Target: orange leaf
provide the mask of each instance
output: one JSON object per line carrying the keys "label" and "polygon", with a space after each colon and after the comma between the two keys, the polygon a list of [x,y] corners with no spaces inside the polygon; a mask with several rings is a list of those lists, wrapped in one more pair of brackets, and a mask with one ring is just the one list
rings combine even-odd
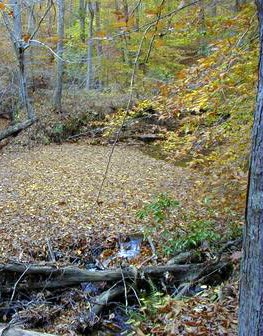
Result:
{"label": "orange leaf", "polygon": [[24,34],[23,36],[23,40],[26,42],[28,42],[30,38],[30,34]]}

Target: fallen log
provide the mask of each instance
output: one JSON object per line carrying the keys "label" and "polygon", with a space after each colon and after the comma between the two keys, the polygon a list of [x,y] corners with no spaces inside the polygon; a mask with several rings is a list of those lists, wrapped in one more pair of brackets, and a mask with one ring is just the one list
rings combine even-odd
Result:
{"label": "fallen log", "polygon": [[16,135],[33,124],[36,120],[37,119],[28,119],[24,121],[8,127],[0,132],[0,141],[12,135]]}
{"label": "fallen log", "polygon": [[91,305],[89,313],[85,316],[84,321],[91,327],[98,323],[99,319],[99,315],[102,310],[115,298],[125,292],[125,290],[124,286],[116,286],[118,287],[111,288],[105,291],[101,294],[95,298],[95,302]]}
{"label": "fallen log", "polygon": [[[149,277],[154,278],[159,278],[165,275],[167,272],[173,274],[176,283],[190,282],[196,279],[201,275],[203,276],[222,268],[228,264],[228,261],[223,261],[215,262],[210,262],[195,264],[177,265],[179,264],[153,266],[137,269],[134,267],[121,268],[97,271],[81,269],[77,267],[63,267],[59,268],[53,265],[43,265],[18,263],[0,264],[1,277],[5,273],[9,274],[11,273],[24,274],[24,278],[29,275],[40,275],[47,278],[46,280],[25,282],[17,285],[16,289],[56,288],[60,288],[74,286],[86,282],[116,281],[125,279],[134,281],[139,280],[143,280]],[[5,292],[9,292],[13,289],[12,287],[2,286],[1,291]]]}
{"label": "fallen log", "polygon": [[25,330],[18,328],[11,326],[13,325],[4,324],[0,324],[0,336],[55,336],[55,335],[44,333],[37,332],[29,330]]}

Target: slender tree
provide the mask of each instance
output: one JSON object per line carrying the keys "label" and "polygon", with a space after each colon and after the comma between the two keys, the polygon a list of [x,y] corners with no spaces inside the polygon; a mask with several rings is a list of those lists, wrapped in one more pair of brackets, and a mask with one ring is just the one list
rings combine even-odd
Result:
{"label": "slender tree", "polygon": [[236,0],[235,5],[236,12],[237,11],[239,11],[242,7],[243,5],[247,3],[247,0]]}
{"label": "slender tree", "polygon": [[241,268],[240,289],[239,331],[239,336],[263,336],[263,0],[256,0],[258,11],[260,29],[260,44],[259,77],[257,100],[256,110],[254,117],[254,124],[252,134],[252,144],[249,176],[246,213],[246,220],[244,232],[243,247],[243,259]]}
{"label": "slender tree", "polygon": [[94,5],[92,1],[88,0],[89,20],[89,28],[88,47],[87,64],[88,70],[87,68],[86,87],[87,90],[91,90],[93,85],[93,48],[94,40],[93,42],[94,28],[94,15],[95,17]]}
{"label": "slender tree", "polygon": [[58,15],[57,22],[57,33],[58,37],[57,50],[57,54],[59,57],[57,60],[56,86],[55,88],[54,97],[54,107],[56,111],[61,112],[62,106],[62,93],[63,81],[64,63],[63,59],[64,37],[64,26],[65,8],[65,4],[64,0],[57,0]]}
{"label": "slender tree", "polygon": [[83,43],[84,41],[85,43],[86,27],[86,16],[87,4],[86,0],[79,0],[79,14],[80,32],[80,37]]}
{"label": "slender tree", "polygon": [[144,63],[148,63],[152,49],[153,49],[154,42],[158,31],[158,26],[165,3],[166,0],[161,0],[160,4],[159,5],[159,9],[157,15],[155,27],[153,35],[150,41],[150,43]]}
{"label": "slender tree", "polygon": [[211,3],[210,7],[211,9],[211,14],[213,17],[217,16],[217,4],[218,0],[213,0]]}
{"label": "slender tree", "polygon": [[[95,25],[96,31],[97,33],[101,31],[101,2],[102,1],[98,0],[95,3]],[[97,64],[100,69],[102,68],[102,62],[103,50],[101,40],[98,39],[96,44],[97,54],[98,61]],[[102,87],[102,81],[99,75],[98,76],[98,88],[101,89]]]}
{"label": "slender tree", "polygon": [[28,42],[23,39],[22,24],[22,20],[21,16],[22,10],[21,1],[17,0],[10,0],[9,4],[12,9],[13,24],[10,24],[10,20],[5,12],[3,14],[3,19],[11,40],[15,53],[18,62],[19,82],[19,89],[20,97],[22,104],[26,110],[27,116],[25,121],[19,122],[12,125],[0,132],[0,140],[1,140],[11,135],[19,132],[28,127],[34,123],[36,119],[35,112],[30,102],[28,93],[26,72],[25,65],[25,51],[29,46]]}

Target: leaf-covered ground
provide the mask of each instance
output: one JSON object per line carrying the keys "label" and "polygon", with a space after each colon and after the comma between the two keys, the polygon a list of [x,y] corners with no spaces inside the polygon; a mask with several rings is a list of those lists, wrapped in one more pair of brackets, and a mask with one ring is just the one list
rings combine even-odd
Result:
{"label": "leaf-covered ground", "polygon": [[[131,147],[117,147],[112,160],[108,176],[100,198],[100,205],[95,205],[96,198],[103,176],[111,147],[88,146],[84,144],[63,144],[62,146],[56,145],[45,146],[21,152],[12,152],[1,155],[0,185],[1,241],[1,255],[8,257],[18,257],[22,260],[40,259],[46,248],[46,239],[50,239],[64,250],[68,246],[74,244],[74,239],[85,237],[89,244],[93,239],[102,240],[124,233],[141,232],[143,223],[134,216],[146,200],[151,201],[154,196],[164,192],[171,195],[185,206],[192,202],[193,207],[198,206],[193,196],[198,193],[198,176],[185,169],[175,167],[167,163],[152,158]],[[80,254],[85,251],[78,251],[76,242],[75,251]]]}

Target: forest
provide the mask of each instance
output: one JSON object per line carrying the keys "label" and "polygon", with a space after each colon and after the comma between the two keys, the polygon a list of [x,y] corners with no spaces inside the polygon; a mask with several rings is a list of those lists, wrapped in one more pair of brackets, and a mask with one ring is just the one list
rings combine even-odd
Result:
{"label": "forest", "polygon": [[0,336],[112,335],[165,336],[173,335],[198,336],[263,336],[263,233],[263,74],[263,0],[0,0],[0,306]]}

